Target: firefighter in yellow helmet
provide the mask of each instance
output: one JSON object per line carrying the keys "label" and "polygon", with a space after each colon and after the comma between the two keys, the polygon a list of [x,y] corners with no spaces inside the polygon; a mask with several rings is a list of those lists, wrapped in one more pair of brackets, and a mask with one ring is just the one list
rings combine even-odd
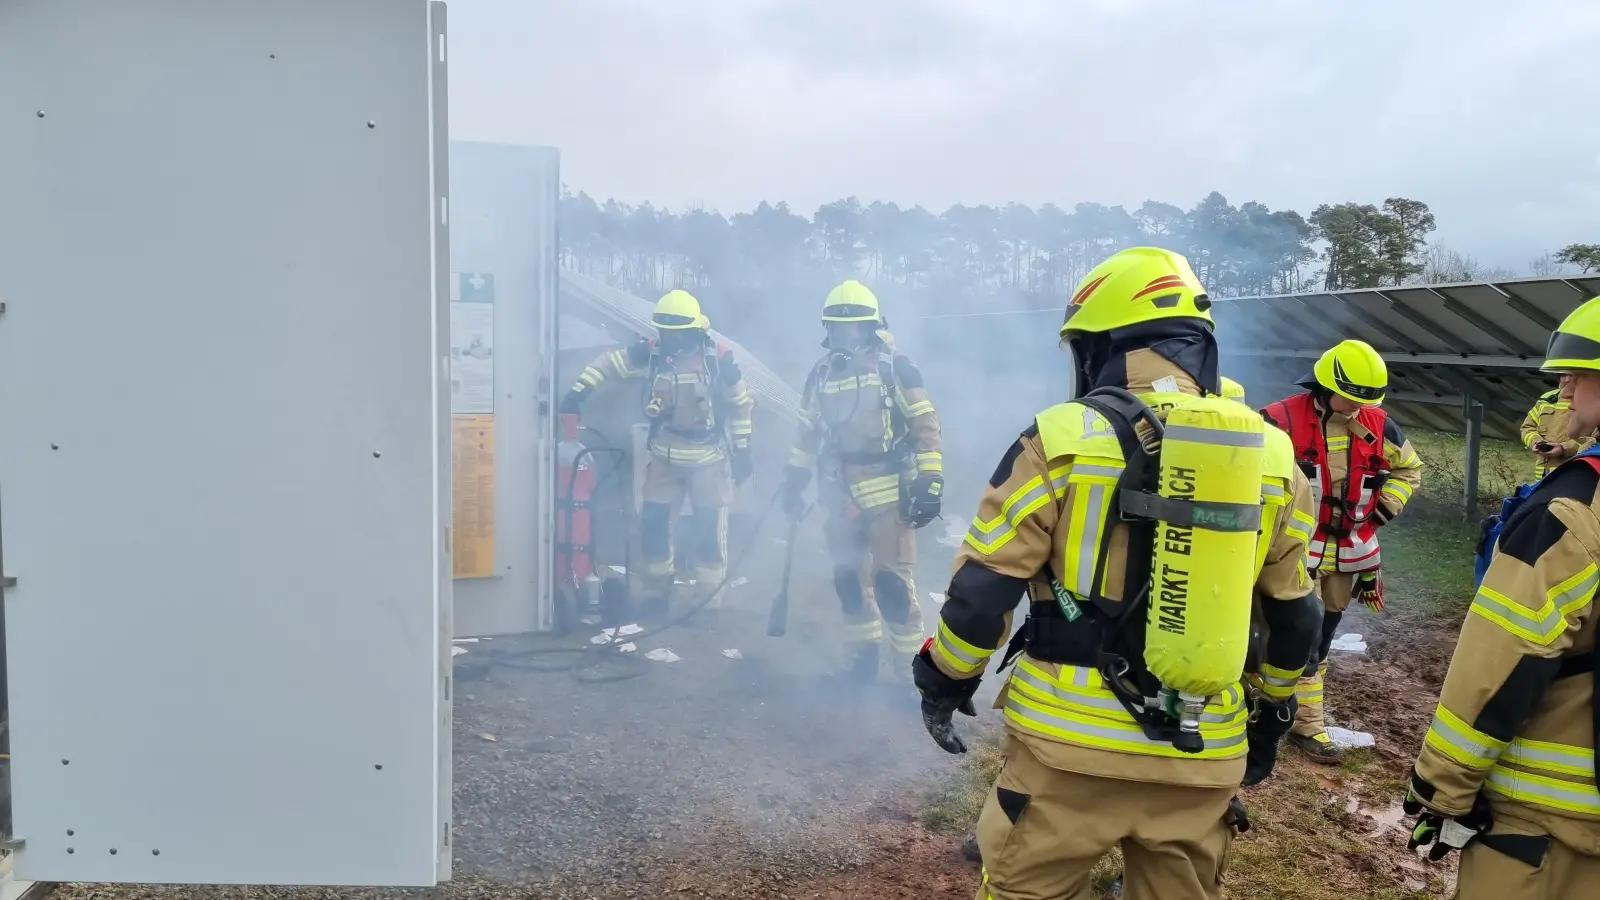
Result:
{"label": "firefighter in yellow helmet", "polygon": [[[1417,817],[1411,846],[1430,845],[1431,860],[1462,848],[1456,897],[1466,900],[1553,900],[1594,896],[1600,881],[1600,793],[1596,786],[1596,729],[1600,727],[1595,670],[1600,621],[1595,602],[1600,554],[1600,458],[1591,448],[1549,473],[1506,519],[1490,563],[1466,615],[1434,717],[1417,758],[1404,807]],[[1600,298],[1594,298],[1569,315],[1550,338],[1543,371],[1567,375],[1560,393],[1570,404],[1571,428],[1584,434],[1600,425]]]}
{"label": "firefighter in yellow helmet", "polygon": [[[1287,440],[1247,407],[1220,397],[1210,301],[1183,255],[1141,246],[1119,252],[1088,273],[1071,300],[1061,334],[1076,373],[1075,400],[1043,410],[1001,457],[957,556],[937,631],[912,663],[925,725],[937,744],[953,754],[966,751],[951,722],[954,711],[970,714],[981,674],[1011,631],[1013,608],[1026,595],[1029,617],[1011,641],[1000,667],[1012,670],[994,705],[1005,712],[1004,765],[976,830],[986,872],[978,900],[1084,897],[1091,869],[1108,849],[1121,845],[1126,900],[1220,898],[1223,865],[1235,830],[1248,826],[1235,792],[1271,773],[1280,739],[1293,722],[1295,684],[1315,642],[1318,607],[1304,562],[1313,509],[1309,484],[1297,469]],[[1265,633],[1253,665],[1248,660],[1253,624]],[[1248,690],[1239,677],[1247,665],[1255,670]]]}
{"label": "firefighter in yellow helmet", "polygon": [[1557,389],[1545,392],[1528,412],[1520,428],[1521,443],[1534,455],[1533,480],[1537,480],[1580,451],[1594,444],[1596,436],[1593,431],[1574,437],[1568,433],[1570,402],[1562,397],[1562,388],[1572,375],[1561,374]]}
{"label": "firefighter in yellow helmet", "polygon": [[686,495],[693,510],[687,544],[693,561],[692,577],[700,591],[713,591],[725,578],[727,562],[727,515],[733,488],[752,475],[750,448],[753,403],[734,355],[709,334],[709,321],[696,298],[685,290],[672,290],[658,300],[651,317],[658,336],[598,356],[582,372],[560,404],[565,437],[576,438],[581,406],[587,397],[606,382],[641,379],[646,381],[642,412],[649,424],[649,459],[642,488],[641,541],[644,568],[641,598],[644,613],[655,618],[666,613],[676,568],[672,529]]}
{"label": "firefighter in yellow helmet", "polygon": [[1317,360],[1312,373],[1297,383],[1308,391],[1268,405],[1261,412],[1266,419],[1290,435],[1300,465],[1319,497],[1318,524],[1309,544],[1309,562],[1325,606],[1321,638],[1300,689],[1298,719],[1289,739],[1319,763],[1335,764],[1343,754],[1329,739],[1324,712],[1324,688],[1330,644],[1350,600],[1358,599],[1374,612],[1384,609],[1378,530],[1399,515],[1421,482],[1423,464],[1398,423],[1380,407],[1387,388],[1387,368],[1380,354],[1366,342],[1348,339],[1328,350]]}
{"label": "firefighter in yellow helmet", "polygon": [[800,432],[785,471],[784,504],[788,515],[798,516],[804,508],[803,492],[817,470],[819,502],[827,514],[824,530],[833,565],[833,580],[844,617],[843,636],[847,675],[862,682],[875,677],[879,667],[879,649],[886,625],[889,648],[900,657],[894,670],[904,678],[906,662],[922,643],[923,623],[914,585],[915,530],[924,527],[939,515],[943,483],[940,424],[919,369],[895,346],[872,290],[851,279],[829,292],[822,311],[826,353],[814,366],[803,388]]}

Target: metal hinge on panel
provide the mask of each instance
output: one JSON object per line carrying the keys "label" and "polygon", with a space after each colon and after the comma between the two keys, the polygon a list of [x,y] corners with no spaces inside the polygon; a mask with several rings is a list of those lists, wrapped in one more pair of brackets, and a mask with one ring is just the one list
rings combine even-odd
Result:
{"label": "metal hinge on panel", "polygon": [[10,852],[14,852],[22,849],[25,843],[25,838],[18,836],[12,836],[0,842],[0,848]]}
{"label": "metal hinge on panel", "polygon": [[0,576],[0,588],[12,588],[17,586],[17,578],[14,576]]}

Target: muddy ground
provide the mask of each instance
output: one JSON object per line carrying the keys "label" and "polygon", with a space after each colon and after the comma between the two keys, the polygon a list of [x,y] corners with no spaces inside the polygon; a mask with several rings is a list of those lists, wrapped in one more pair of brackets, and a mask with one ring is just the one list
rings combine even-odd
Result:
{"label": "muddy ground", "polygon": [[[836,615],[826,559],[813,536],[798,547],[794,616],[788,637],[764,636],[771,578],[755,578],[731,589],[726,609],[642,644],[632,658],[568,671],[532,671],[599,657],[541,652],[584,645],[586,636],[483,640],[458,659],[455,714],[455,873],[450,884],[429,890],[129,887],[70,885],[57,889],[60,900],[286,897],[295,900],[413,896],[440,900],[527,897],[603,900],[668,897],[917,900],[972,897],[979,873],[956,852],[960,833],[928,830],[920,824],[924,792],[957,764],[925,738],[911,690],[887,671],[867,690],[825,674],[839,665],[833,638]],[[1311,765],[1286,746],[1279,775],[1244,795],[1259,826],[1239,842],[1229,897],[1309,900],[1339,894],[1400,900],[1446,895],[1443,867],[1426,869],[1408,852],[1395,806],[1449,659],[1454,630],[1413,618],[1377,621],[1357,611],[1341,630],[1366,634],[1368,654],[1336,654],[1329,689],[1333,716],[1342,725],[1375,734],[1377,747],[1333,768]],[[949,550],[928,534],[918,590],[932,620]],[[769,535],[760,539],[744,571],[774,572],[783,547]],[[659,663],[638,657],[663,646],[681,660]],[[1307,878],[1334,893],[1301,892]]]}

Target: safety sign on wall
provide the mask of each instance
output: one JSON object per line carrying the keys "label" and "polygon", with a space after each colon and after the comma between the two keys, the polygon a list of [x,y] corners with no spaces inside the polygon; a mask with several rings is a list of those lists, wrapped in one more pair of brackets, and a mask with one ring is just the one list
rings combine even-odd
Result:
{"label": "safety sign on wall", "polygon": [[482,578],[494,575],[495,421],[493,415],[457,415],[452,417],[453,578]]}
{"label": "safety sign on wall", "polygon": [[493,356],[494,296],[494,278],[493,274],[461,272],[453,280],[451,311],[451,410],[453,414],[493,415],[494,410],[494,360]]}
{"label": "safety sign on wall", "polygon": [[453,572],[454,578],[483,578],[495,575],[495,444],[493,332],[494,326],[494,277],[492,273],[460,272],[452,279],[451,326],[451,408],[452,412]]}

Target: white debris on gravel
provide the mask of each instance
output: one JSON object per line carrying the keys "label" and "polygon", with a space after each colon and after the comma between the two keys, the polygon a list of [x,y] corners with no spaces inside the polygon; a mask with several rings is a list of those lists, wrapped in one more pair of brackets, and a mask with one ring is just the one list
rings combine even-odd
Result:
{"label": "white debris on gravel", "polygon": [[960,523],[962,521],[952,521],[948,526],[945,534],[936,539],[939,544],[950,547],[959,547],[961,544],[968,529],[966,525]]}
{"label": "white debris on gravel", "polygon": [[736,660],[743,659],[742,653],[737,649],[731,648],[722,650],[721,653],[727,658]]}
{"label": "white debris on gravel", "polygon": [[469,637],[465,638],[454,638],[452,643],[477,643],[481,639],[474,637]]}
{"label": "white debris on gravel", "polygon": [[494,734],[486,732],[481,732],[477,734],[480,739],[491,742],[498,742],[499,738]]}
{"label": "white debris on gravel", "polygon": [[624,567],[620,566],[613,565],[608,567],[615,573],[621,575],[626,575],[627,571]]}
{"label": "white debris on gravel", "polygon": [[732,587],[737,587],[748,583],[748,579],[744,576],[739,576],[732,581],[729,586]]}
{"label": "white debris on gravel", "polygon": [[1330,649],[1356,653],[1364,653],[1368,649],[1362,634],[1348,633],[1336,637],[1330,645]]}
{"label": "white debris on gravel", "polygon": [[928,599],[937,604],[943,604],[946,598],[944,593],[940,592],[928,592]]}
{"label": "white debris on gravel", "polygon": [[1326,730],[1332,744],[1339,747],[1356,748],[1371,747],[1375,745],[1375,738],[1371,733],[1353,731],[1335,726],[1329,726]]}
{"label": "white debris on gravel", "polygon": [[644,630],[639,624],[630,623],[621,626],[615,632],[623,636],[628,636],[640,633]]}
{"label": "white debris on gravel", "polygon": [[669,663],[679,661],[681,658],[668,648],[659,648],[644,654],[651,660]]}
{"label": "white debris on gravel", "polygon": [[619,652],[628,653],[635,652],[637,649],[637,645],[633,642],[628,642],[618,646]]}
{"label": "white debris on gravel", "polygon": [[452,657],[464,655],[468,652],[466,648],[456,646],[452,646]]}

